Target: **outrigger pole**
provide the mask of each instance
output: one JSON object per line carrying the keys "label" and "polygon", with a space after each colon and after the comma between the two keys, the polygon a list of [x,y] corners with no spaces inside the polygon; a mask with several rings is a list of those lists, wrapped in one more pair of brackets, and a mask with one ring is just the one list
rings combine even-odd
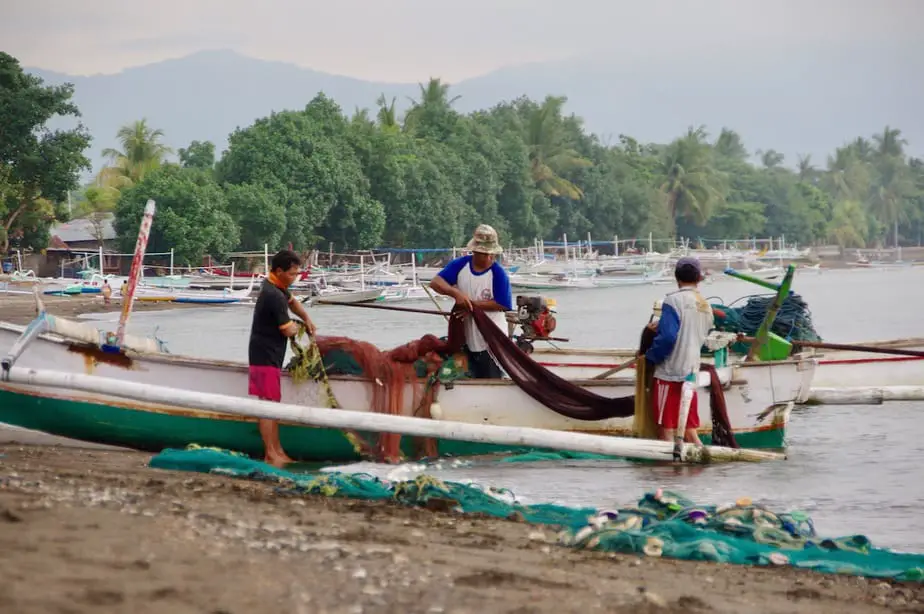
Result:
{"label": "outrigger pole", "polygon": [[780,284],[774,284],[768,281],[762,280],[729,268],[725,270],[724,274],[776,291],[776,295],[767,312],[749,348],[745,361],[753,361],[758,350],[767,343],[769,333],[778,312],[784,301],[791,293],[791,288],[795,271],[795,266],[791,264],[787,267],[786,273]]}
{"label": "outrigger pole", "polygon": [[[230,414],[285,421],[314,427],[392,433],[413,436],[507,445],[517,448],[536,448],[585,452],[610,456],[673,462],[673,442],[598,435],[524,427],[512,427],[474,423],[465,423],[361,411],[310,407],[144,384],[93,375],[13,367],[0,374],[0,379],[22,384],[71,390]],[[691,463],[730,461],[747,461],[784,460],[786,455],[775,452],[684,444],[681,461]]]}

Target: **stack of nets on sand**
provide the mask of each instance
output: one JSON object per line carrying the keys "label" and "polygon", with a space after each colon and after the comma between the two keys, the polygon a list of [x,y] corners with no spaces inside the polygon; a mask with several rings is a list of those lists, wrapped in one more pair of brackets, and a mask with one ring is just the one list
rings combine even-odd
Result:
{"label": "stack of nets on sand", "polygon": [[416,507],[513,519],[557,528],[561,545],[584,549],[691,560],[765,566],[790,566],[825,572],[924,582],[924,555],[901,553],[874,547],[864,535],[828,539],[817,534],[811,518],[800,512],[779,513],[744,498],[726,505],[700,505],[680,495],[662,490],[647,494],[632,507],[603,510],[588,507],[576,508],[553,504],[523,505],[509,491],[443,481],[424,474],[412,480],[390,482],[368,475],[331,472],[299,474],[272,467],[239,454],[213,449],[192,447],[186,450],[165,450],[150,461],[152,468],[205,472],[276,482],[280,491],[294,496],[318,495],[394,502]]}

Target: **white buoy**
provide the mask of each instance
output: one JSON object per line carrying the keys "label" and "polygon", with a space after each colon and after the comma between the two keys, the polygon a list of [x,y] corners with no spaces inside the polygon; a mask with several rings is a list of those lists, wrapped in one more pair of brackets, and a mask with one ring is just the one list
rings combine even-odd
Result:
{"label": "white buoy", "polygon": [[[231,414],[291,422],[316,427],[394,433],[405,435],[504,445],[520,448],[537,448],[574,451],[619,457],[666,461],[673,461],[673,443],[666,441],[605,436],[543,429],[453,422],[369,412],[301,406],[138,383],[91,375],[14,367],[2,373],[2,379],[31,386],[59,388]],[[773,452],[684,444],[682,460],[686,462],[782,460],[786,455]]]}

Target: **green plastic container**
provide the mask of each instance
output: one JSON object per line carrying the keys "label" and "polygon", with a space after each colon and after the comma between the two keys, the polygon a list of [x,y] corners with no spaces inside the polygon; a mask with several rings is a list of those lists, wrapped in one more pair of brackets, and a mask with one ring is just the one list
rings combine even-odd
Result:
{"label": "green plastic container", "polygon": [[789,357],[792,349],[792,344],[783,338],[771,332],[770,332],[766,343],[761,345],[758,349],[757,355],[760,361],[767,361],[784,360]]}

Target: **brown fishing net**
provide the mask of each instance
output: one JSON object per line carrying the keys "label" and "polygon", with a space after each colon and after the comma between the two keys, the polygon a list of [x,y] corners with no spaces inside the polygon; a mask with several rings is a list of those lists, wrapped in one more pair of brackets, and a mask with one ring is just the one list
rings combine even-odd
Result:
{"label": "brown fishing net", "polygon": [[[455,310],[449,320],[448,337],[443,339],[430,334],[388,351],[382,351],[370,343],[344,337],[315,337],[315,343],[321,358],[325,358],[337,351],[349,354],[357,364],[362,375],[373,381],[371,409],[379,413],[402,414],[406,403],[405,395],[409,388],[413,396],[411,403],[415,416],[430,418],[430,408],[439,387],[439,379],[433,376],[444,364],[446,357],[459,354],[464,344],[464,321],[462,315]],[[516,345],[484,312],[476,311],[470,315],[486,341],[491,355],[516,384],[526,393],[556,413],[578,420],[594,421],[617,417],[634,416],[638,436],[656,437],[648,394],[653,367],[643,359],[638,369],[636,393],[641,391],[643,396],[637,404],[637,394],[614,398],[599,395],[553,373],[536,362]],[[714,367],[705,363],[702,368],[710,372],[713,379],[710,391],[713,421],[713,443],[737,448],[728,419],[723,390]],[[350,433],[363,455],[390,462],[401,461],[401,435],[389,433],[379,434],[372,448],[362,438]],[[436,441],[425,439],[418,442],[417,457],[432,457],[437,455]],[[653,338],[653,332],[646,329],[639,348],[643,353]],[[426,378],[417,370],[422,361],[426,368]],[[329,405],[338,406],[330,392]],[[643,408],[647,408],[647,416],[642,415]]]}

